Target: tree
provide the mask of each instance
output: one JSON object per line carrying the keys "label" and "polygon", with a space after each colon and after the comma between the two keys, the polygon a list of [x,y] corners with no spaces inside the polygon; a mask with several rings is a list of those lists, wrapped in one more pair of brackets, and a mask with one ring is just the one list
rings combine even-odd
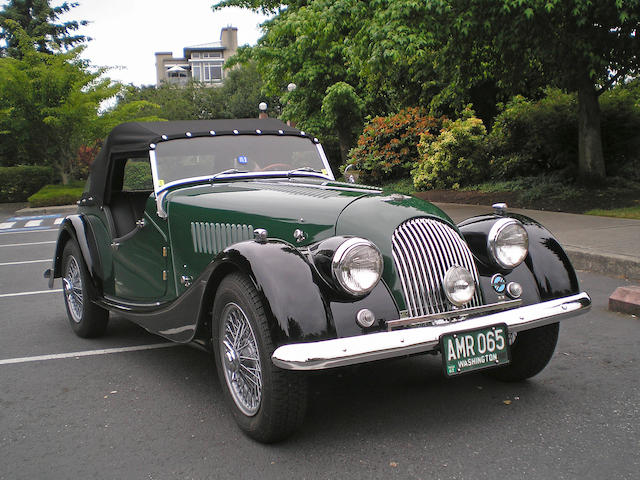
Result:
{"label": "tree", "polygon": [[[61,180],[66,183],[74,176],[78,152],[81,145],[91,145],[96,139],[104,135],[113,121],[125,119],[125,115],[98,117],[100,104],[117,93],[122,86],[102,77],[104,70],[91,71],[86,61],[79,58],[83,47],[78,47],[66,52],[50,54],[36,50],[37,43],[14,22],[10,21],[9,25],[16,36],[20,53],[19,58],[0,58],[0,164],[5,166],[18,165],[48,165],[53,167]],[[126,116],[128,120],[135,118],[140,108],[131,107]]]}
{"label": "tree", "polygon": [[353,87],[345,82],[338,82],[328,88],[322,102],[321,112],[324,116],[327,127],[335,132],[338,138],[342,161],[345,164],[347,160],[350,146],[354,144],[357,137],[361,131],[361,126],[363,122],[363,111],[364,103],[361,98],[357,95]]}
{"label": "tree", "polygon": [[60,16],[78,5],[75,1],[71,3],[65,2],[58,6],[51,8],[49,0],[10,0],[0,13],[0,56],[20,57],[21,53],[19,46],[19,37],[16,33],[15,26],[19,26],[28,36],[34,39],[38,51],[44,53],[53,53],[53,49],[69,49],[88,40],[85,36],[76,33],[80,26],[87,25],[87,21],[69,21],[61,23],[57,23]]}
{"label": "tree", "polygon": [[584,180],[597,180],[605,177],[605,170],[601,137],[599,96],[616,84],[640,72],[640,42],[637,30],[640,20],[640,2],[636,0],[467,0],[428,0],[425,5],[441,19],[435,23],[436,32],[445,46],[443,51],[459,65],[471,63],[476,64],[485,57],[489,59],[482,68],[489,71],[505,85],[512,85],[518,82],[518,75],[539,68],[548,83],[578,94],[579,116],[579,175]]}

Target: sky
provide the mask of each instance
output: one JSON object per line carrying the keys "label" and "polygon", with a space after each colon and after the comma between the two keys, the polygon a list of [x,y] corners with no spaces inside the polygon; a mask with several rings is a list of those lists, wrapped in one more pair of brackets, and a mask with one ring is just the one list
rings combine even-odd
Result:
{"label": "sky", "polygon": [[[267,17],[244,9],[230,8],[213,12],[211,6],[216,0],[74,0],[80,3],[60,20],[86,20],[91,23],[79,31],[92,38],[83,54],[94,66],[115,67],[106,74],[111,78],[127,84],[144,85],[155,84],[155,52],[172,51],[174,55],[182,57],[184,47],[220,40],[220,30],[229,25],[238,28],[238,45],[254,45],[261,35],[259,26]],[[63,2],[54,0],[49,3],[54,6]],[[4,6],[8,1],[2,0],[0,6]]]}

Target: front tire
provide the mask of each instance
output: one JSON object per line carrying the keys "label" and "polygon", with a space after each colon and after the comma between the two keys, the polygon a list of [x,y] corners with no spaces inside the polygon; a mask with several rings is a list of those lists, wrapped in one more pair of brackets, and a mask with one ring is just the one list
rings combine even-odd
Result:
{"label": "front tire", "polygon": [[250,437],[261,442],[269,443],[281,440],[292,434],[302,422],[306,407],[307,390],[305,377],[301,374],[283,370],[273,365],[271,358],[274,348],[262,302],[252,282],[245,275],[231,274],[223,279],[217,291],[213,309],[213,342],[218,376],[227,401],[240,428]]}
{"label": "front tire", "polygon": [[508,365],[488,371],[488,374],[501,381],[512,382],[524,380],[534,376],[544,369],[552,357],[557,343],[559,328],[559,323],[553,324],[519,332],[511,348],[511,361]]}
{"label": "front tire", "polygon": [[63,253],[62,265],[63,269],[62,281],[63,285],[63,293],[68,319],[73,330],[79,337],[86,338],[98,337],[104,334],[108,323],[108,311],[92,303],[96,297],[89,273],[76,242],[71,240],[66,243]]}

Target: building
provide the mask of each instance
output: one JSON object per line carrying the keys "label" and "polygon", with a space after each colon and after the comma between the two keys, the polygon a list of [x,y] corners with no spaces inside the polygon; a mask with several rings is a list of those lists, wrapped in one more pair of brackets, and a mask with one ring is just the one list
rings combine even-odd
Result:
{"label": "building", "polygon": [[223,82],[225,74],[223,67],[225,61],[237,52],[237,28],[229,26],[222,29],[219,42],[215,42],[187,47],[183,49],[184,54],[182,58],[173,57],[172,52],[155,52],[157,81],[158,86],[164,82],[180,84],[186,84],[190,79],[207,84],[215,85]]}

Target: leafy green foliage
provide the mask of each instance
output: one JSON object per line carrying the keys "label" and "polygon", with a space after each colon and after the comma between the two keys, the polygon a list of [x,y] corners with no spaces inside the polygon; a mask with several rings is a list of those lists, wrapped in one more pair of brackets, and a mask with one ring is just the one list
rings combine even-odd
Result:
{"label": "leafy green foliage", "polygon": [[20,41],[20,34],[15,32],[17,26],[33,39],[38,51],[52,54],[54,49],[68,49],[89,40],[85,36],[74,33],[82,26],[87,25],[87,21],[69,21],[61,23],[56,23],[61,16],[77,5],[77,3],[64,2],[58,6],[52,7],[49,0],[10,0],[0,13],[0,57],[5,56],[17,58],[22,58],[22,52],[19,45]]}
{"label": "leafy green foliage", "polygon": [[[528,100],[521,96],[515,97],[503,107],[496,119],[489,137],[489,148],[491,159],[491,174],[493,178],[506,179],[538,173],[562,172],[566,178],[575,179],[578,165],[578,149],[573,139],[577,137],[578,127],[578,108],[576,95],[563,92],[558,89],[546,89],[544,97],[537,101]],[[635,85],[621,86],[603,94],[601,98],[602,140],[608,176],[622,176],[632,179],[640,179],[640,139],[637,133],[640,129],[640,93]]]}
{"label": "leafy green foliage", "polygon": [[364,103],[356,93],[352,86],[344,82],[339,82],[327,88],[325,97],[322,102],[321,110],[328,128],[334,131],[338,138],[340,146],[342,161],[346,162],[349,149],[360,132],[362,124]]}
{"label": "leafy green foliage", "polygon": [[445,121],[439,135],[435,139],[430,135],[422,135],[418,148],[420,155],[420,161],[412,173],[414,177],[414,185],[417,190],[452,188],[456,189],[462,186],[478,182],[486,173],[486,129],[481,120],[475,117],[472,109],[466,109],[461,118],[455,121]]}
{"label": "leafy green foliage", "polygon": [[0,202],[25,202],[29,196],[36,192],[43,186],[51,182],[53,175],[53,169],[50,167],[36,166],[15,166],[11,167],[0,167]]}
{"label": "leafy green foliage", "polygon": [[377,184],[408,176],[418,161],[418,144],[421,137],[430,138],[439,133],[442,120],[427,116],[419,108],[407,108],[394,115],[386,117],[375,117],[366,125],[362,134],[358,140],[357,146],[350,151],[348,164],[361,172],[363,182]]}
{"label": "leafy green foliage", "polygon": [[549,89],[541,100],[536,101],[528,100],[521,96],[514,97],[496,117],[489,139],[489,146],[491,153],[491,171],[494,178],[510,178],[529,175],[533,172],[546,172],[564,170],[575,172],[577,167],[577,144],[574,140],[577,136],[578,127],[577,102],[575,95],[569,95],[557,89]]}
{"label": "leafy green foliage", "polygon": [[67,205],[74,204],[81,198],[84,188],[82,184],[75,183],[70,185],[46,185],[28,198],[29,206],[32,207],[39,207],[59,205]]}

